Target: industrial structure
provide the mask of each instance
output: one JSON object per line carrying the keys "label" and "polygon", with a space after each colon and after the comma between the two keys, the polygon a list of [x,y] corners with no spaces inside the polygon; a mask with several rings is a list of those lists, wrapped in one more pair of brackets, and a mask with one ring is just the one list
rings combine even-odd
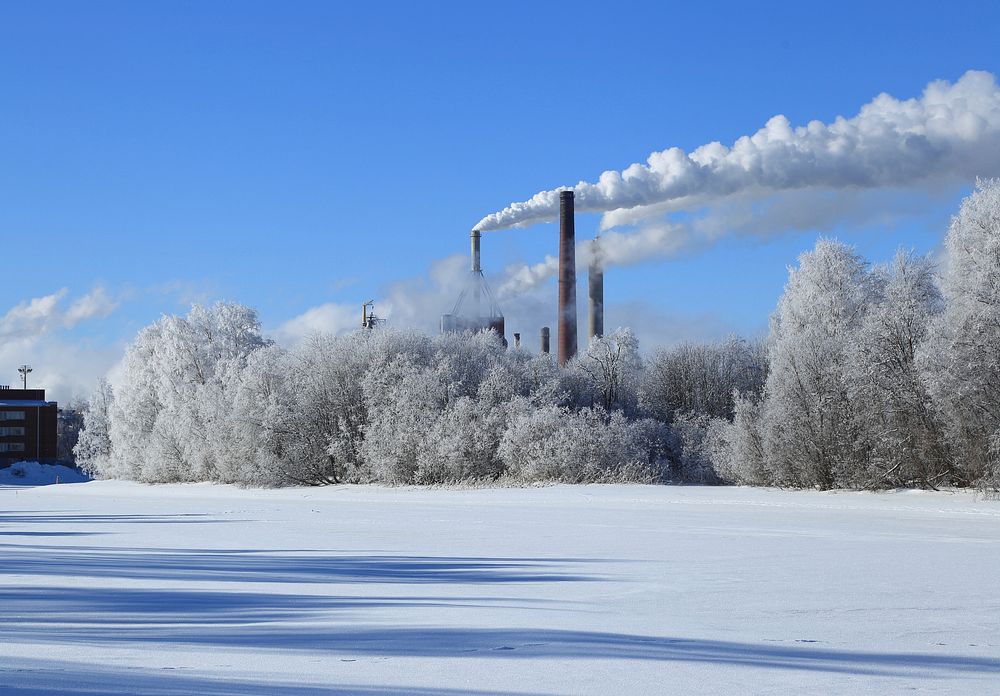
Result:
{"label": "industrial structure", "polygon": [[491,290],[486,282],[481,265],[481,234],[479,230],[471,230],[471,267],[467,282],[451,312],[441,316],[441,333],[451,333],[467,331],[496,331],[506,345],[504,317]]}
{"label": "industrial structure", "polygon": [[570,190],[560,191],[560,227],[559,250],[558,288],[557,343],[557,365],[564,366],[577,354],[578,346],[576,292],[575,247],[575,223],[574,192]]}
{"label": "industrial structure", "polygon": [[604,333],[604,277],[602,251],[599,236],[591,242],[591,249],[590,262],[588,270],[589,310],[589,338],[602,337]]}
{"label": "industrial structure", "polygon": [[57,459],[57,403],[45,401],[45,389],[12,389],[7,386],[0,386],[0,466],[19,461],[53,461]]}
{"label": "industrial structure", "polygon": [[[578,354],[576,253],[575,238],[575,203],[573,190],[562,190],[559,195],[559,238],[557,328],[557,363],[563,367]],[[451,312],[441,316],[441,333],[496,330],[507,346],[505,336],[505,319],[484,277],[481,262],[481,232],[474,229],[471,233],[471,268],[467,283]],[[602,248],[599,236],[590,243],[590,260],[588,268],[589,328],[589,339],[604,336],[604,273]],[[540,329],[540,352],[547,355],[550,351],[550,328],[546,326]],[[520,334],[515,332],[515,347],[520,347]]]}
{"label": "industrial structure", "polygon": [[385,322],[385,320],[377,316],[374,312],[374,303],[373,299],[363,303],[363,310],[361,326],[366,329],[372,329]]}

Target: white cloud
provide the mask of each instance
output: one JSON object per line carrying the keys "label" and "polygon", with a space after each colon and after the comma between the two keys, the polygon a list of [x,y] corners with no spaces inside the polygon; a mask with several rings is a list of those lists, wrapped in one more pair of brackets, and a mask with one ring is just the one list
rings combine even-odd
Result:
{"label": "white cloud", "polygon": [[311,308],[287,321],[271,332],[276,340],[283,345],[294,345],[306,337],[313,334],[341,334],[357,328],[360,324],[360,306],[348,305],[333,303],[327,303]]}
{"label": "white cloud", "polygon": [[73,301],[65,313],[63,320],[66,327],[72,327],[79,323],[90,319],[107,317],[119,306],[119,302],[110,296],[106,289],[102,286],[95,286],[89,293]]}
{"label": "white cloud", "polygon": [[9,341],[35,337],[50,330],[57,321],[60,314],[60,302],[67,292],[65,288],[51,294],[23,301],[7,311],[0,319],[0,340]]}
{"label": "white cloud", "polygon": [[28,385],[46,388],[48,398],[65,402],[71,398],[88,396],[97,378],[106,373],[121,354],[121,346],[99,345],[72,335],[68,330],[91,320],[108,317],[120,304],[102,286],[95,286],[91,291],[65,304],[69,291],[64,288],[50,294],[22,301],[0,316],[0,383],[15,386],[18,382],[17,366],[27,363],[33,367]]}

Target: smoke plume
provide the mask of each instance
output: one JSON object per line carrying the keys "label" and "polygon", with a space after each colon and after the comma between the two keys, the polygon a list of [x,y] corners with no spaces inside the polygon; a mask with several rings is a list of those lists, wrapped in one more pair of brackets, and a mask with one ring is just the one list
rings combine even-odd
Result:
{"label": "smoke plume", "polygon": [[[581,182],[573,186],[577,212],[603,212],[602,229],[624,224],[635,224],[658,215],[724,203],[733,199],[756,200],[799,192],[845,192],[926,187],[1000,174],[1000,92],[993,74],[970,70],[953,84],[946,81],[930,82],[919,99],[899,100],[883,92],[851,118],[838,117],[831,124],[814,121],[794,129],[785,115],[774,116],[755,134],[741,137],[730,148],[714,141],[688,153],[676,147],[651,154],[645,164],[633,164],[622,171],[606,170],[596,182]],[[525,226],[557,218],[560,188],[538,193],[527,201],[515,203],[482,219],[475,227],[483,231]]]}

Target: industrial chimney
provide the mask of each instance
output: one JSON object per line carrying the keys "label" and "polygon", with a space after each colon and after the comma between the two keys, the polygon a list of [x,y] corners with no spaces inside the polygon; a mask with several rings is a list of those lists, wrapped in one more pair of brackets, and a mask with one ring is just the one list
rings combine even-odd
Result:
{"label": "industrial chimney", "polygon": [[473,229],[470,234],[471,244],[471,272],[474,274],[479,274],[482,272],[481,263],[481,234],[479,230]]}
{"label": "industrial chimney", "polygon": [[482,284],[483,276],[481,264],[481,234],[479,230],[473,229],[470,234],[471,246],[471,282],[473,283],[472,292],[472,304],[473,316],[478,320],[481,313],[481,306]]}
{"label": "industrial chimney", "polygon": [[589,338],[602,337],[604,333],[604,283],[603,262],[601,256],[600,236],[591,242],[591,258],[588,271],[589,307]]}
{"label": "industrial chimney", "polygon": [[540,333],[540,347],[541,353],[546,354],[550,353],[550,328],[546,326],[541,328]]}
{"label": "industrial chimney", "polygon": [[560,191],[560,240],[558,289],[557,364],[563,366],[577,354],[577,319],[576,296],[574,196],[573,190]]}

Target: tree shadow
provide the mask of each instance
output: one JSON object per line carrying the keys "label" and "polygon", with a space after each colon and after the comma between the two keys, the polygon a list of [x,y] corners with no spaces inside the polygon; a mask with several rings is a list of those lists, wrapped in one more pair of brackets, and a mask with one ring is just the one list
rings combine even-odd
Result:
{"label": "tree shadow", "polygon": [[554,559],[454,557],[388,555],[341,555],[328,552],[296,552],[241,550],[164,549],[160,550],[89,547],[59,548],[0,543],[3,553],[3,569],[6,573],[55,576],[202,581],[308,583],[450,583],[465,584],[578,582],[599,579],[595,576],[561,571],[563,563],[592,563],[595,559]]}
{"label": "tree shadow", "polygon": [[0,668],[0,691],[6,696],[51,696],[55,694],[70,694],[77,696],[228,696],[372,696],[545,696],[538,693],[485,691],[462,689],[380,686],[309,685],[286,682],[257,682],[221,677],[212,678],[197,674],[185,674],[182,670],[112,668],[82,665],[78,663],[36,659],[20,660],[15,668]]}
{"label": "tree shadow", "polygon": [[[102,642],[109,625],[115,626],[114,631],[127,631],[166,626],[190,626],[207,635],[216,631],[219,626],[240,626],[324,620],[343,619],[344,612],[388,608],[447,608],[451,607],[534,608],[552,603],[545,600],[479,596],[465,599],[452,596],[392,595],[364,596],[194,590],[166,590],[88,587],[83,588],[17,586],[0,589],[0,625],[8,635],[20,634],[25,640],[50,635],[48,625],[72,624],[96,642]],[[64,630],[59,628],[59,638],[64,637]],[[31,627],[43,627],[37,632]],[[268,648],[266,636],[263,645]]]}
{"label": "tree shadow", "polygon": [[101,534],[103,532],[89,532],[57,531],[0,531],[0,536],[37,537],[70,537],[93,536]]}
{"label": "tree shadow", "polygon": [[23,511],[18,513],[0,513],[0,524],[107,524],[130,523],[156,524],[213,523],[232,522],[228,520],[216,519],[206,513],[184,513],[153,515],[131,514],[81,514],[68,511],[64,514],[54,514],[50,511],[40,513]]}
{"label": "tree shadow", "polygon": [[[410,616],[398,612],[418,608],[437,618],[439,609],[480,607],[528,610],[566,610],[566,602],[488,596],[466,598],[437,595],[335,596],[256,592],[162,589],[14,587],[0,593],[0,626],[6,639],[24,644],[67,644],[85,646],[145,645],[150,650],[161,650],[166,646],[202,646],[206,649],[245,649],[326,654],[333,658],[413,657],[433,659],[463,658],[643,661],[909,678],[1000,677],[1000,659],[949,654],[859,651],[829,648],[816,644],[764,644],[581,630],[541,628],[491,628],[398,624]],[[362,614],[385,608],[396,625],[365,624]]]}

